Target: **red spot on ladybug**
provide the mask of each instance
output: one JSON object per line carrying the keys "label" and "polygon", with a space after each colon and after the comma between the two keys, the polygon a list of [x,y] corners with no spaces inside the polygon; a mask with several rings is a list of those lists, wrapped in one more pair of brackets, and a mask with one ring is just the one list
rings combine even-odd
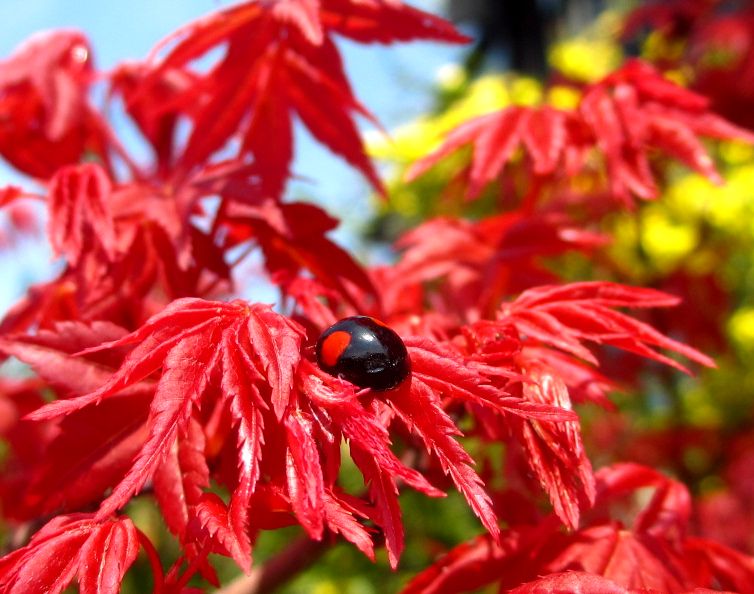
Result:
{"label": "red spot on ladybug", "polygon": [[348,346],[351,341],[351,335],[344,331],[340,330],[331,333],[325,337],[321,344],[320,355],[322,361],[326,365],[330,367],[336,366],[341,356]]}
{"label": "red spot on ladybug", "polygon": [[362,388],[370,388],[374,390],[388,390],[400,384],[410,374],[410,364],[407,350],[399,335],[383,323],[369,316],[353,316],[341,320],[323,332],[316,345],[317,362],[322,370],[334,376],[342,378]]}

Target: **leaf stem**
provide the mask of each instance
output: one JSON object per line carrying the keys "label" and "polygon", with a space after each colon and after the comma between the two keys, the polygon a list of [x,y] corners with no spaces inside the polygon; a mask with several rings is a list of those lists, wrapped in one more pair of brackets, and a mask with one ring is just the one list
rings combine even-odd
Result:
{"label": "leaf stem", "polygon": [[164,582],[164,575],[160,559],[158,553],[149,539],[141,530],[137,530],[137,536],[147,556],[151,566],[153,574],[154,585],[153,594],[162,594]]}
{"label": "leaf stem", "polygon": [[286,548],[263,565],[253,569],[249,575],[242,575],[226,586],[218,590],[214,594],[264,594],[272,592],[293,578],[320,558],[330,547],[332,543],[330,539],[326,537],[319,541],[314,541],[307,536],[303,536],[294,541]]}

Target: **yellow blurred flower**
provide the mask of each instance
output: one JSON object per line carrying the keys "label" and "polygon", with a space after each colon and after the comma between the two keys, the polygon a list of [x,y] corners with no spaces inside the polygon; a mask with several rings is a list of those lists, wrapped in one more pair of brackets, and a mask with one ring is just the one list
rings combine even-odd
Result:
{"label": "yellow blurred flower", "polygon": [[524,76],[513,78],[510,84],[511,103],[518,105],[532,106],[539,105],[543,99],[542,84],[536,79]]}
{"label": "yellow blurred flower", "polygon": [[754,307],[742,307],[735,311],[728,321],[728,331],[731,338],[739,347],[750,350],[754,350]]}
{"label": "yellow blurred flower", "polygon": [[330,581],[322,581],[314,586],[311,590],[312,594],[339,594],[340,590],[334,582]]}
{"label": "yellow blurred flower", "polygon": [[679,261],[687,257],[696,247],[698,243],[698,231],[696,227],[690,224],[673,220],[665,209],[647,209],[642,217],[642,225],[641,242],[643,250],[653,261],[658,269],[669,270],[675,267]]}
{"label": "yellow blurred flower", "polygon": [[558,109],[565,110],[574,110],[578,105],[582,94],[574,88],[562,85],[554,85],[547,91],[547,103]]}
{"label": "yellow blurred flower", "polygon": [[549,60],[553,67],[569,78],[578,81],[587,83],[594,82],[604,77],[619,67],[622,61],[622,53],[620,47],[615,41],[606,39],[590,39],[583,37],[578,37],[555,44],[550,51]]}

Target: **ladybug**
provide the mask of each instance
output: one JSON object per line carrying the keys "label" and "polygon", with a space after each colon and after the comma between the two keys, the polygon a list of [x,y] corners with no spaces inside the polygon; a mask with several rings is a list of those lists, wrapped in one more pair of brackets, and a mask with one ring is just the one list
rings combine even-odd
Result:
{"label": "ladybug", "polygon": [[408,353],[404,343],[397,333],[380,321],[368,316],[353,316],[342,319],[323,332],[316,344],[316,358],[321,369],[331,375],[342,378],[360,387],[380,391],[396,387],[409,375],[410,365]]}

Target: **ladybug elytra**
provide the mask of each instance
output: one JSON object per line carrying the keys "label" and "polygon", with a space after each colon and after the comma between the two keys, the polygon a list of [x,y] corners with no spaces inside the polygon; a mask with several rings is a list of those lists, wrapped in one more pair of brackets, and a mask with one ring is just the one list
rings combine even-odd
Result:
{"label": "ladybug elytra", "polygon": [[403,342],[397,333],[378,320],[367,316],[352,316],[339,321],[324,331],[317,342],[316,349],[317,362],[322,370],[334,376],[342,378],[362,388],[370,388],[374,390],[387,390],[397,386],[407,377],[410,371],[408,352]]}

